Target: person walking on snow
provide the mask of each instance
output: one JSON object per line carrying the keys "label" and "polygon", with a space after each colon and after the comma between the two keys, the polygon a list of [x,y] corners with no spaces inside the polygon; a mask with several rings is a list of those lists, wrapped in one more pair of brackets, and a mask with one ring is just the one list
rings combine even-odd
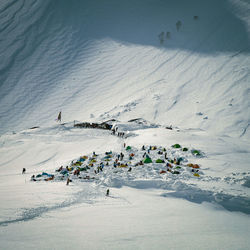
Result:
{"label": "person walking on snow", "polygon": [[68,186],[70,182],[70,178],[67,178],[66,186],[67,184]]}
{"label": "person walking on snow", "polygon": [[61,122],[61,110],[58,115],[57,121],[60,122]]}

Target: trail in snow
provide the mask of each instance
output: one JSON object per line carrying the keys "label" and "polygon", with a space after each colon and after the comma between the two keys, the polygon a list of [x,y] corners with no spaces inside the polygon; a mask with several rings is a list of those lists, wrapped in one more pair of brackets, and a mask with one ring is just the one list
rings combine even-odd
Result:
{"label": "trail in snow", "polygon": [[37,207],[29,208],[19,208],[16,212],[16,214],[17,218],[11,218],[6,220],[0,221],[0,226],[6,226],[13,223],[24,222],[35,219],[42,216],[47,213],[55,210],[75,206],[75,205],[84,203],[85,204],[94,204],[100,202],[100,199],[98,202],[98,198],[103,197],[104,190],[97,186],[92,187],[94,186],[90,183],[88,184],[81,183],[80,188],[81,186],[81,190],[76,193],[75,193],[67,199],[60,203],[52,204],[54,205],[49,205],[45,204]]}

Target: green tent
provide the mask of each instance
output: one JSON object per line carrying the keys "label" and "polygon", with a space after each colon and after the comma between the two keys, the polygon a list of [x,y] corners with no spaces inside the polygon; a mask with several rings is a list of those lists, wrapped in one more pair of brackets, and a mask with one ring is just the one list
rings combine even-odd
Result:
{"label": "green tent", "polygon": [[180,172],[175,170],[175,171],[172,172],[172,174],[180,174]]}
{"label": "green tent", "polygon": [[185,147],[181,150],[185,151],[188,151],[188,148]]}
{"label": "green tent", "polygon": [[164,160],[160,159],[158,159],[157,158],[156,163],[164,163]]}
{"label": "green tent", "polygon": [[171,146],[174,148],[181,148],[181,145],[179,144],[175,144]]}
{"label": "green tent", "polygon": [[126,149],[126,150],[130,150],[131,148],[131,146],[127,146]]}
{"label": "green tent", "polygon": [[195,149],[190,152],[195,156],[201,156],[201,152],[199,150],[195,150]]}
{"label": "green tent", "polygon": [[152,159],[150,157],[146,157],[148,158],[145,158],[144,163],[152,163]]}

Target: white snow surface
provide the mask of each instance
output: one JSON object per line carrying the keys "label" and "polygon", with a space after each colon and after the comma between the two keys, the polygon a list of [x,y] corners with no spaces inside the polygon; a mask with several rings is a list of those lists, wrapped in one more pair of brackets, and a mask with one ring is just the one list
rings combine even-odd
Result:
{"label": "white snow surface", "polygon": [[[250,164],[250,4],[249,0],[137,0],[131,1],[71,0],[1,0],[0,5],[0,220],[0,249],[249,249],[250,243]],[[59,180],[57,168],[69,166],[83,155],[92,156],[93,150],[97,155],[97,163],[86,172],[81,172],[81,177],[91,176],[90,180],[71,175],[72,181],[67,187],[66,178]],[[166,163],[155,163],[156,158],[165,158],[157,152],[165,147],[169,159],[181,157],[185,160],[180,163],[180,174],[159,173],[167,170]],[[103,122],[108,120],[119,129],[117,133],[124,132],[124,137],[112,135],[110,130],[76,128],[73,124],[83,122]],[[148,154],[153,159],[153,163],[135,166],[143,157],[143,144],[147,149],[151,146],[157,146],[157,150],[151,150]],[[31,181],[30,177],[44,172],[55,175],[55,179],[51,181]],[[98,173],[94,172],[107,151],[112,151],[112,160]],[[114,168],[113,163],[120,151],[125,154],[124,161],[130,166],[122,168]],[[199,164],[199,176],[194,176],[188,163]],[[200,150],[202,154],[199,158],[191,153],[192,149]],[[56,121],[58,112],[62,110],[62,123]],[[178,143],[183,147],[177,150],[171,146]],[[124,147],[124,143],[132,147],[129,152]],[[133,160],[128,159],[130,153],[134,153]],[[175,171],[178,164],[171,163]],[[26,173],[22,174],[22,168],[26,168]],[[105,195],[108,188],[111,195]]]}

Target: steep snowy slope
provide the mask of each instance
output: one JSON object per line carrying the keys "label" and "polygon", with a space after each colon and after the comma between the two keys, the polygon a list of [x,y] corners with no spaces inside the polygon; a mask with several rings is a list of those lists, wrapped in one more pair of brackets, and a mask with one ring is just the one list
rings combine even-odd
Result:
{"label": "steep snowy slope", "polygon": [[[249,139],[249,64],[249,3],[245,1],[171,1],[139,0],[131,2],[103,1],[51,1],[19,0],[17,1],[2,1],[0,6],[1,40],[0,53],[1,57],[0,74],[0,129],[1,133],[23,129],[35,126],[52,125],[58,113],[62,109],[63,121],[84,120],[103,120],[111,117],[123,120],[141,117],[162,124],[169,124],[183,128],[199,128],[218,134],[232,135]],[[176,24],[179,20],[181,24],[178,31]]]}
{"label": "steep snowy slope", "polygon": [[[109,0],[0,0],[0,213],[0,248],[7,249],[194,249],[248,249],[250,244],[249,234],[250,222],[250,180],[249,163],[250,155],[249,110],[250,50],[250,5],[249,0],[141,0],[126,1]],[[117,119],[118,132],[125,132],[125,138],[106,130],[94,129],[81,129],[74,127],[74,121],[104,121],[112,118]],[[74,174],[83,155],[89,158],[81,166],[80,176]],[[143,145],[154,162],[142,165],[140,161],[146,160]],[[120,167],[113,165],[121,155],[120,151],[124,153],[124,161],[120,161]],[[54,121],[62,110],[62,125]],[[197,156],[192,153],[192,148],[202,153]],[[182,148],[171,147],[177,143],[181,144]],[[127,151],[123,144],[133,147]],[[66,186],[68,176],[73,180]],[[106,159],[106,151],[113,151]],[[157,150],[150,150],[152,145],[157,146]],[[110,191],[109,197],[105,196],[108,187]],[[165,162],[157,163],[158,157]],[[26,173],[22,174],[22,168],[26,168]],[[172,124],[173,129],[165,129]],[[133,118],[136,122],[127,122]],[[62,171],[54,171],[62,167]]]}

